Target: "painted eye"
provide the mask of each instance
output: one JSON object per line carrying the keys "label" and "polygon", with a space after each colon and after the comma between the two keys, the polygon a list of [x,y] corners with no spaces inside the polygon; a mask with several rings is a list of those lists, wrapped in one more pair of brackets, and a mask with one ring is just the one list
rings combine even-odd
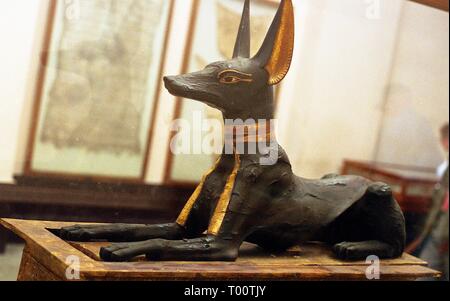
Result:
{"label": "painted eye", "polygon": [[242,80],[238,77],[234,76],[226,76],[220,79],[220,81],[221,83],[230,84],[238,83]]}

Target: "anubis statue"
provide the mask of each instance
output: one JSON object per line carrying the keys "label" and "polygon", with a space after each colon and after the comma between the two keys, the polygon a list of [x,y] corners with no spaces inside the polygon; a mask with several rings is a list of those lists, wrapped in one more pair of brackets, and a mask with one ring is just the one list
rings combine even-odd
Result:
{"label": "anubis statue", "polygon": [[[388,184],[375,183],[361,177],[329,175],[319,180],[307,180],[294,175],[287,155],[267,129],[262,132],[259,128],[256,134],[233,135],[225,140],[225,144],[250,144],[270,136],[271,146],[276,148],[277,158],[273,164],[261,164],[261,159],[268,155],[259,151],[249,154],[233,151],[223,153],[212,170],[207,173],[185,206],[175,223],[154,225],[127,225],[121,224],[82,226],[78,225],[61,229],[60,234],[65,240],[80,241],[106,240],[117,243],[101,249],[100,255],[103,261],[127,261],[144,254],[149,260],[209,261],[233,261],[237,259],[240,247],[244,241],[255,244],[271,252],[284,251],[302,242],[315,241],[330,245],[336,257],[343,260],[361,260],[373,255],[383,258],[394,258],[402,255],[405,245],[405,227],[404,218]],[[211,64],[201,71],[183,75],[164,78],[166,88],[173,95],[199,101],[220,110],[226,120],[264,120],[270,122],[274,117],[274,86],[282,81],[290,68],[294,46],[294,8],[291,0],[282,0],[272,24],[260,50],[254,57],[250,59],[250,1],[246,0],[232,59]]]}

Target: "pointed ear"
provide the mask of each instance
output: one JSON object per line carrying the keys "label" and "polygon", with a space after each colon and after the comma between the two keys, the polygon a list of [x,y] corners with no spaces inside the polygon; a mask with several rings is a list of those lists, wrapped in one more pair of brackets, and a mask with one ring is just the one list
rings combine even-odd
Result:
{"label": "pointed ear", "polygon": [[234,49],[233,58],[237,58],[239,57],[246,58],[250,58],[250,38],[251,40],[250,33],[250,0],[245,0],[244,8],[237,38]]}
{"label": "pointed ear", "polygon": [[265,39],[261,48],[258,53],[254,58],[260,65],[260,66],[265,68],[269,74],[268,85],[275,85],[281,82],[288,73],[292,61],[294,46],[294,34],[295,30],[293,5],[291,0],[282,0],[274,20]]}

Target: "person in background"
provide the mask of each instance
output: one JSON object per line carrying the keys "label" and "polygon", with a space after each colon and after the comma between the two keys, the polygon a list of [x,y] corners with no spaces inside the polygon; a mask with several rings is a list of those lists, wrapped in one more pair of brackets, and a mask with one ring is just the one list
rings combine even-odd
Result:
{"label": "person in background", "polygon": [[[420,257],[429,263],[430,268],[443,272],[440,280],[449,281],[449,165],[448,160],[438,166],[437,173],[441,180],[435,189],[430,210],[426,218],[425,226],[417,239],[405,251],[409,253],[415,250],[418,246],[424,243],[424,247],[421,253]],[[441,143],[448,156],[449,146],[449,125],[447,124],[441,128]],[[423,279],[427,281],[432,279]]]}
{"label": "person in background", "polygon": [[449,167],[448,155],[449,149],[449,125],[448,123],[442,127],[441,130],[441,143],[443,147],[447,154],[447,158],[437,169],[437,175],[441,178],[443,177],[446,171]]}

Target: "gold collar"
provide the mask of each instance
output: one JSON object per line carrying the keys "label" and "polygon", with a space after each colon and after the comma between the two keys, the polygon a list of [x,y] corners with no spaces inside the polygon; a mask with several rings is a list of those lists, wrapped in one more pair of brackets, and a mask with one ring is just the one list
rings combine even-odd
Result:
{"label": "gold collar", "polygon": [[269,143],[275,141],[275,136],[273,132],[271,132],[271,127],[266,124],[262,126],[258,124],[254,124],[252,125],[225,125],[224,130],[224,140],[226,144],[234,143],[233,145],[240,143]]}

